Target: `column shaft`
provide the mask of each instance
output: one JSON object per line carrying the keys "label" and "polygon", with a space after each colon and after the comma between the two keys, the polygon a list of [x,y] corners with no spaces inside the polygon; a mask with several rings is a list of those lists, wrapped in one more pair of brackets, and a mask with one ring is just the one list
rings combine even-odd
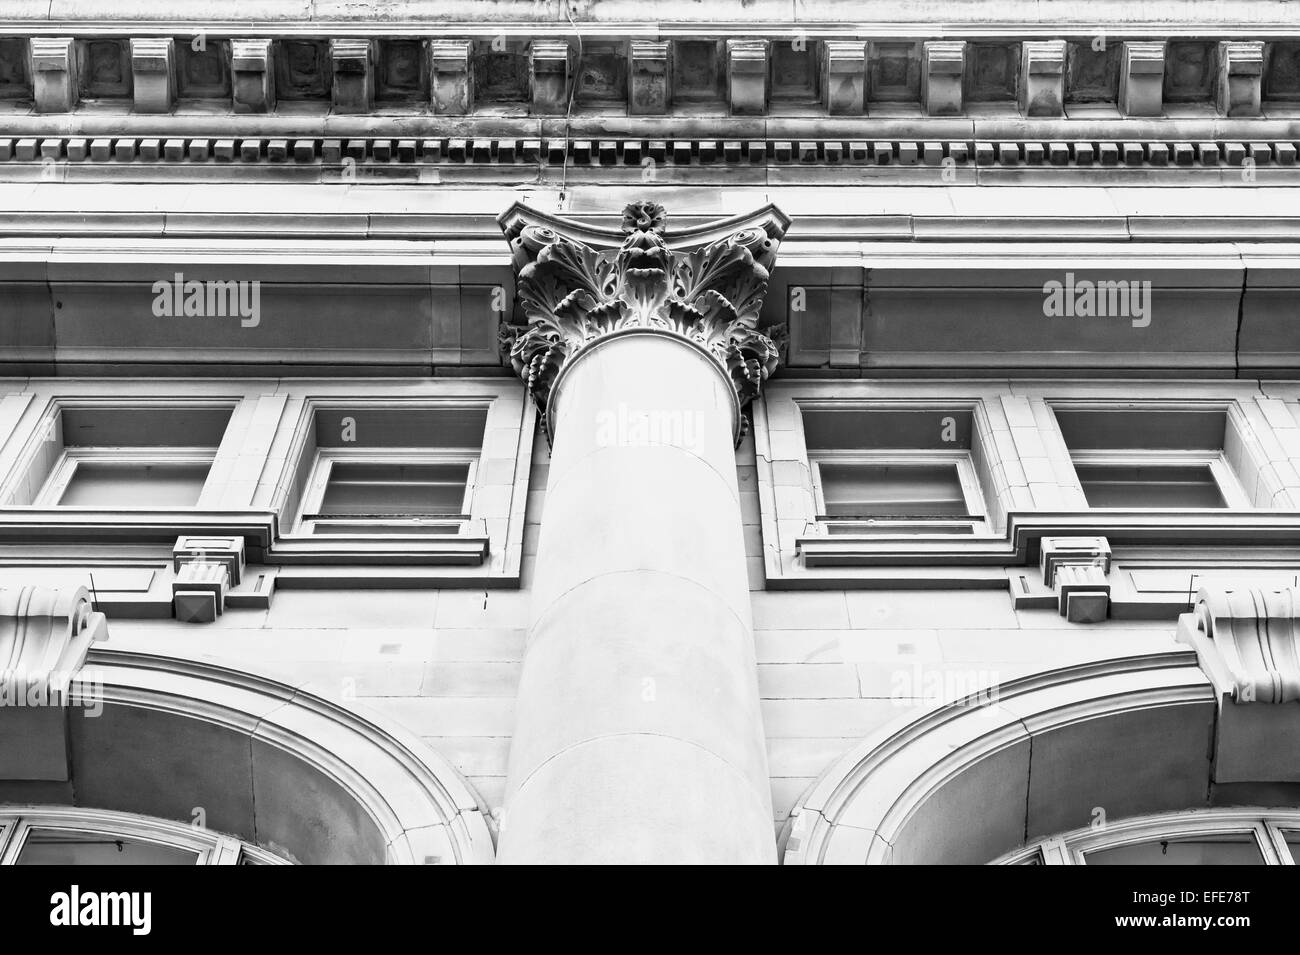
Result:
{"label": "column shaft", "polygon": [[552,393],[550,412],[555,437],[545,503],[499,850],[499,860],[508,863],[774,863],[776,857],[768,772],[759,705],[734,449],[735,394],[717,362],[681,337],[642,330],[608,337],[575,355]]}

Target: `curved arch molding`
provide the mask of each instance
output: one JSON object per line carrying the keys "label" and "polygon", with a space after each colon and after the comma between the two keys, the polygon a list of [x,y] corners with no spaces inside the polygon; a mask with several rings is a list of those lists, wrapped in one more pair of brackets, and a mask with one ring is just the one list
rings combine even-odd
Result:
{"label": "curved arch molding", "polygon": [[1002,684],[987,705],[947,704],[887,727],[835,762],[795,807],[785,831],[785,864],[985,863],[1030,840],[1092,824],[1099,817],[1110,819],[1208,805],[1214,794],[1211,743],[1216,717],[1216,696],[1193,651],[1172,652],[1091,663],[1043,673]]}
{"label": "curved arch molding", "polygon": [[56,803],[145,814],[189,823],[199,819],[211,830],[228,833],[299,863],[491,863],[494,847],[475,794],[457,772],[416,738],[395,727],[278,682],[209,663],[99,648],[92,649],[73,683],[67,708],[69,770],[64,780],[0,779],[0,802]]}

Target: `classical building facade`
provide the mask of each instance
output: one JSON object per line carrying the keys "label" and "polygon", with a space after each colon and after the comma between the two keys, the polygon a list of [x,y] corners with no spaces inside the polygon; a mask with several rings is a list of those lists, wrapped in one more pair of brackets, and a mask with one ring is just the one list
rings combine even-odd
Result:
{"label": "classical building facade", "polygon": [[1300,24],[1287,0],[1086,4],[1033,2],[873,3],[375,2],[256,0],[224,8],[41,0],[0,10],[0,807],[0,863],[737,863],[1294,864],[1300,835]]}

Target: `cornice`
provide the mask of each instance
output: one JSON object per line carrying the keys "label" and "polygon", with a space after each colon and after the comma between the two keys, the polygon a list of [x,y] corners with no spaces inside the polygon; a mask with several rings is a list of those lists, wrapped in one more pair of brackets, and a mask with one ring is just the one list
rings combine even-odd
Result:
{"label": "cornice", "polygon": [[872,174],[904,183],[963,182],[989,168],[1014,169],[1028,178],[1058,174],[1064,168],[1098,174],[1100,182],[1124,182],[1185,171],[1189,177],[1202,169],[1235,170],[1246,185],[1257,181],[1260,172],[1291,175],[1297,165],[1297,143],[1263,127],[1252,140],[1159,138],[971,141],[899,139],[869,140],[818,139],[737,141],[692,138],[675,140],[466,138],[412,139],[334,139],[243,136],[239,138],[51,135],[6,137],[0,124],[0,178],[21,180],[96,181],[107,178],[147,181],[197,177],[255,168],[270,179],[343,183],[396,183],[545,181],[568,165],[575,183],[644,183],[646,165],[654,164],[656,181],[697,184],[715,172],[720,178],[736,171],[742,181],[763,182],[764,173],[746,174],[753,166],[804,171],[819,185],[853,180],[855,175],[842,167],[892,167]]}
{"label": "cornice", "polygon": [[596,26],[480,23],[462,30],[457,24],[254,23],[70,24],[61,36],[54,25],[0,24],[0,99],[42,115],[77,114],[81,110],[167,114],[187,105],[209,113],[292,115],[321,108],[340,114],[467,116],[486,121],[495,116],[709,116],[885,115],[910,106],[929,116],[974,116],[1003,106],[1027,118],[1046,119],[1095,106],[1132,118],[1208,110],[1220,116],[1256,117],[1272,108],[1300,106],[1300,28],[1273,23],[1256,28],[1237,16],[1229,25],[1167,24],[1111,30],[1099,19],[1082,27],[926,24],[914,28],[866,23],[810,29],[751,11],[747,26]]}

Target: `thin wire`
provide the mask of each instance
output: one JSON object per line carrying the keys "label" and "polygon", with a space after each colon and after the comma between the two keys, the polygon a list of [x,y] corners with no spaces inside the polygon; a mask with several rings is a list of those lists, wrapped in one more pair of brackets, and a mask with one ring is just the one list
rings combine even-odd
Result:
{"label": "thin wire", "polygon": [[571,117],[578,81],[577,70],[581,69],[583,53],[583,37],[572,15],[572,0],[563,0],[565,13],[577,40],[577,52],[575,73],[571,79],[565,117],[563,145],[564,151],[562,166],[561,188],[559,195],[559,207],[562,212],[567,191],[567,171],[569,163],[569,145],[571,129]]}

